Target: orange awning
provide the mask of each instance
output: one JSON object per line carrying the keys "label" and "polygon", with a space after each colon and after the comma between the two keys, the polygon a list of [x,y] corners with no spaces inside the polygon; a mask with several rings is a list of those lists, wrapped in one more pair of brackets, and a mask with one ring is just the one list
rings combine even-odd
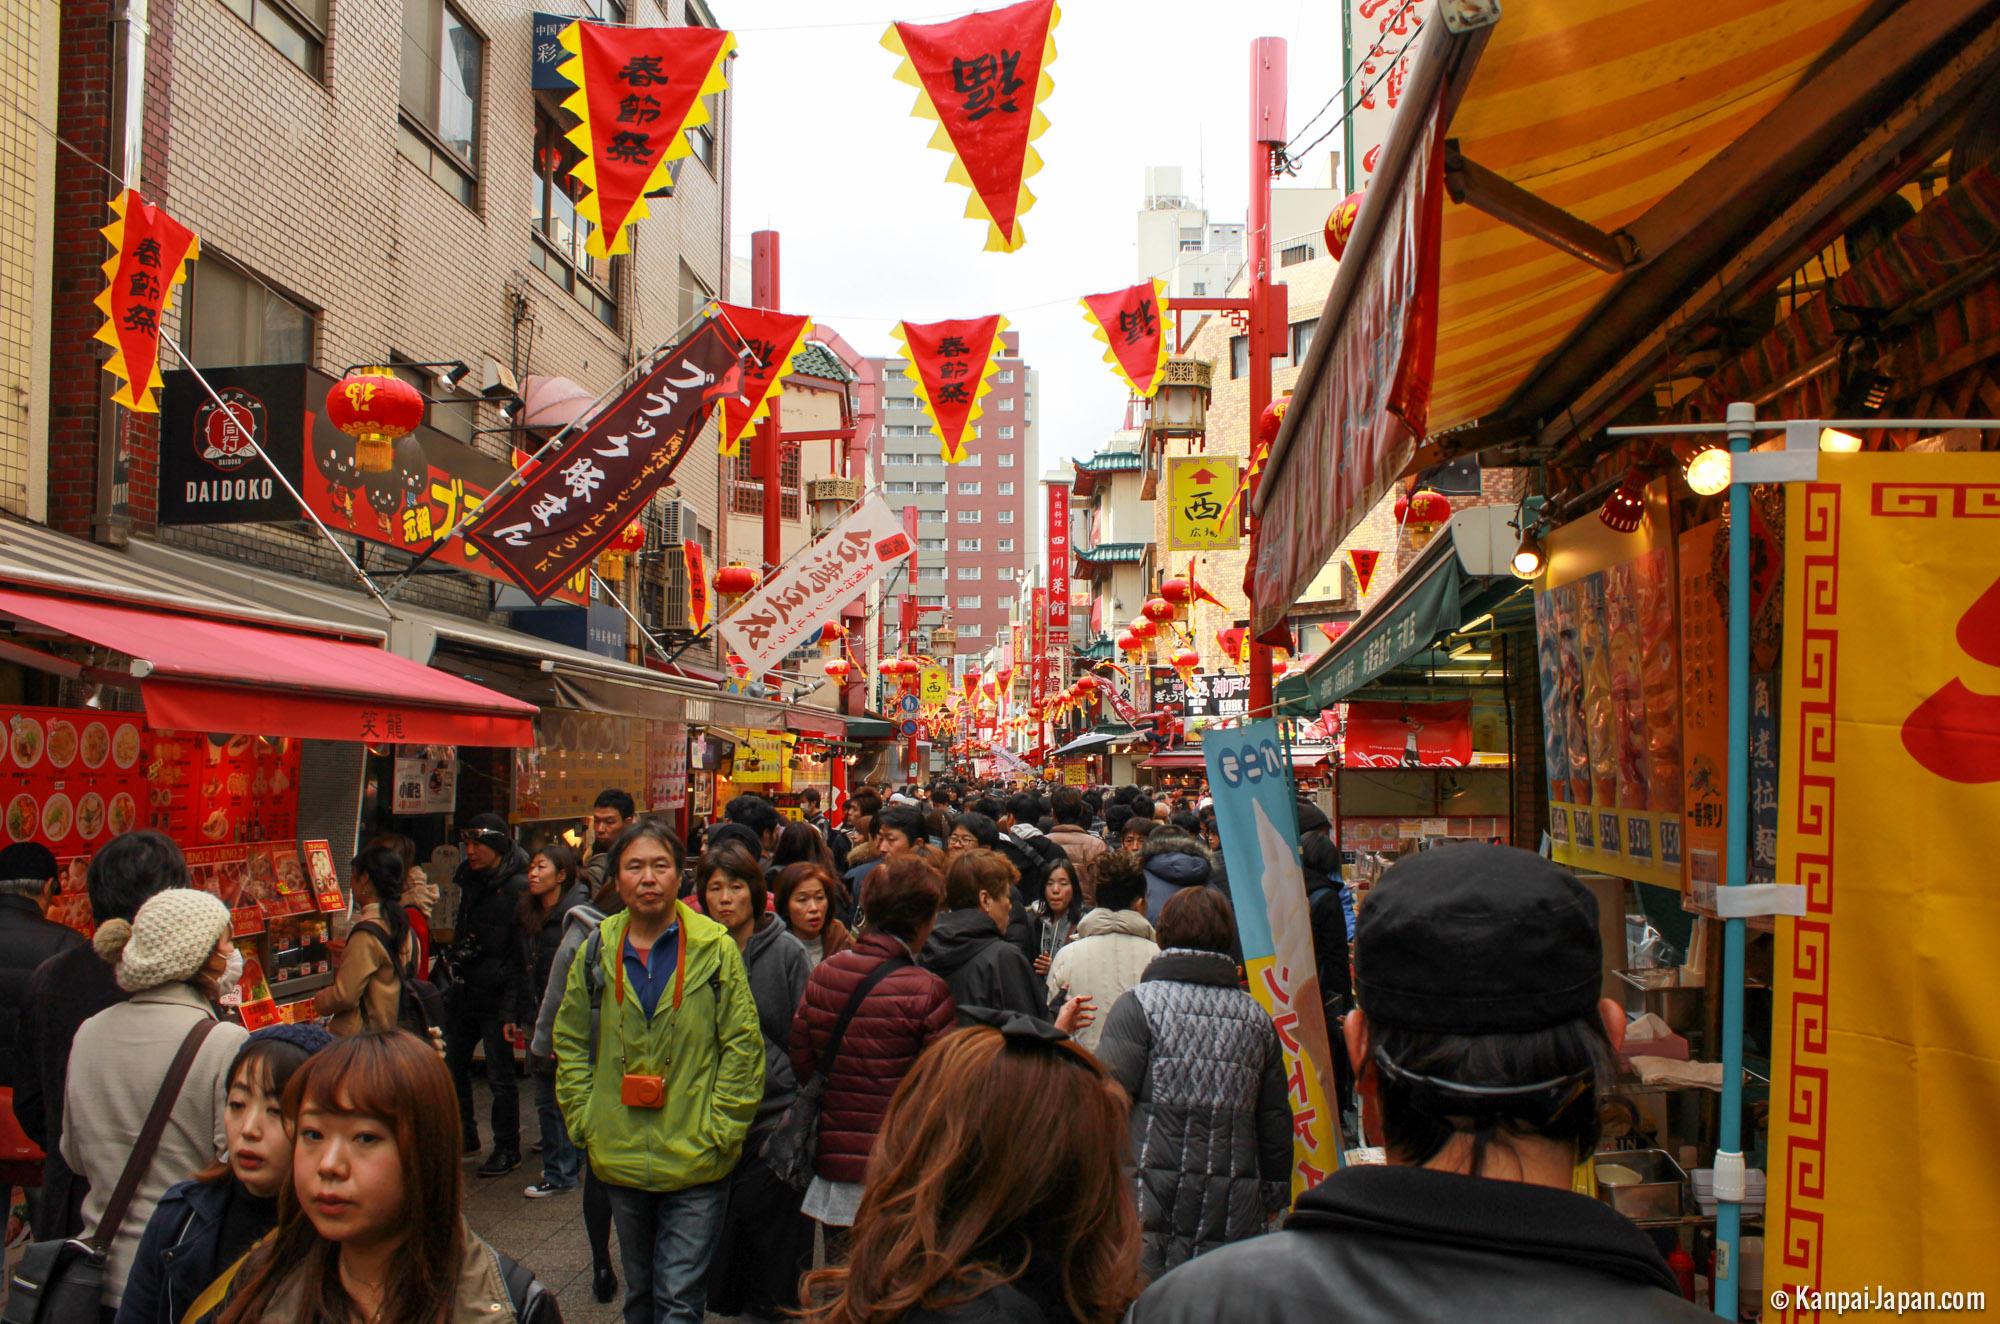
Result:
{"label": "orange awning", "polygon": [[336,740],[526,748],[534,743],[534,706],[356,640],[144,607],[0,589],[0,616],[27,622],[130,656],[149,724],[157,729]]}

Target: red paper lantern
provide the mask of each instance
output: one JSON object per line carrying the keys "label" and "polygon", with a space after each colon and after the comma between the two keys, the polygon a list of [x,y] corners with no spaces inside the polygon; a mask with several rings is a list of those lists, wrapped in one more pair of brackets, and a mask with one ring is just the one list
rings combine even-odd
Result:
{"label": "red paper lantern", "polygon": [[758,572],[745,564],[733,562],[718,569],[714,574],[713,583],[717,592],[725,597],[734,598],[740,597],[755,589],[759,582]]}
{"label": "red paper lantern", "polygon": [[1259,441],[1267,445],[1273,442],[1280,429],[1291,399],[1290,392],[1272,401],[1266,406],[1259,419],[1257,436]]}
{"label": "red paper lantern", "polygon": [[1274,680],[1282,678],[1289,670],[1289,663],[1284,658],[1274,658],[1271,664],[1271,673]]}
{"label": "red paper lantern", "polygon": [[1364,194],[1359,192],[1349,195],[1336,204],[1330,213],[1325,224],[1323,234],[1328,255],[1336,260],[1342,257],[1356,222]]}
{"label": "red paper lantern", "polygon": [[627,559],[644,547],[647,533],[643,520],[637,518],[626,525],[614,539],[598,556],[596,566],[599,578],[608,583],[619,583],[624,580]]}
{"label": "red paper lantern", "polygon": [[851,669],[851,664],[843,657],[835,656],[826,660],[822,667],[829,678],[837,683],[841,683],[845,681]]}
{"label": "red paper lantern", "polygon": [[1116,645],[1120,651],[1129,654],[1137,654],[1145,649],[1145,641],[1135,631],[1128,629],[1117,636]]}
{"label": "red paper lantern", "polygon": [[817,641],[822,647],[830,647],[838,644],[846,635],[847,631],[837,622],[829,621],[821,627]]}
{"label": "red paper lantern", "polygon": [[1095,694],[1101,684],[1095,676],[1085,675],[1078,678],[1076,686],[1079,691],[1085,694]]}
{"label": "red paper lantern", "polygon": [[1198,651],[1190,647],[1184,647],[1173,654],[1170,660],[1173,667],[1186,671],[1191,671],[1199,666],[1200,658]]}
{"label": "red paper lantern", "polygon": [[1607,497],[1599,517],[1606,526],[1620,533],[1630,533],[1636,531],[1644,520],[1647,476],[1642,468],[1634,465]]}
{"label": "red paper lantern", "polygon": [[1398,524],[1422,534],[1432,533],[1450,518],[1452,509],[1449,499],[1431,489],[1422,489],[1412,495],[1399,498],[1394,509]]}
{"label": "red paper lantern", "polygon": [[1148,599],[1142,606],[1142,614],[1146,620],[1156,625],[1165,623],[1174,619],[1176,612],[1175,606],[1163,597],[1154,597]]}
{"label": "red paper lantern", "polygon": [[1143,642],[1150,642],[1157,633],[1158,626],[1152,619],[1142,613],[1130,623],[1128,630],[1137,638]]}
{"label": "red paper lantern", "polygon": [[1160,587],[1159,596],[1175,608],[1187,607],[1193,600],[1194,594],[1193,584],[1188,580],[1178,577],[1173,577],[1165,580]]}
{"label": "red paper lantern", "polygon": [[336,428],[356,439],[355,466],[360,473],[385,473],[393,468],[393,442],[411,433],[422,423],[426,401],[417,389],[380,366],[356,370],[332,385],[326,397],[326,414]]}

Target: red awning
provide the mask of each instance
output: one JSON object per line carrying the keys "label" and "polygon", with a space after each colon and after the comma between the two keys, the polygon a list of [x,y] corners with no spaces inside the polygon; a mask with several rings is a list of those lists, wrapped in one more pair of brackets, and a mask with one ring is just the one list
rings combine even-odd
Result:
{"label": "red awning", "polygon": [[[1139,764],[1141,768],[1160,771],[1200,771],[1206,768],[1204,752],[1197,748],[1162,752],[1151,756]],[[1321,768],[1330,756],[1325,750],[1305,751],[1293,750],[1292,762],[1295,772]]]}
{"label": "red awning", "polygon": [[337,740],[442,743],[492,747],[531,747],[535,706],[390,653],[366,642],[116,604],[0,589],[0,615],[39,625],[133,657],[149,725],[159,729]]}

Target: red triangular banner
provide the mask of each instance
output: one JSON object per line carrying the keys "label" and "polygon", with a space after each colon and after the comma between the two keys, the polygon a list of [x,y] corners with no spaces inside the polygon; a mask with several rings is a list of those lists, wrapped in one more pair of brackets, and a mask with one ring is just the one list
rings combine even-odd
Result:
{"label": "red triangular banner", "polygon": [[725,59],[735,45],[731,32],[709,27],[630,27],[578,21],[564,28],[559,41],[573,56],[557,70],[578,88],[563,103],[580,121],[566,136],[584,156],[569,173],[592,191],[578,203],[578,211],[594,224],[587,242],[590,255],[602,257],[629,251],[627,226],[649,214],[645,196],[673,185],[666,162],[691,154],[685,130],[709,122],[703,96],[726,90]]}
{"label": "red triangular banner", "polygon": [[101,230],[115,250],[102,267],[108,283],[94,302],[106,317],[94,338],[112,347],[113,353],[103,367],[122,381],[112,400],[136,412],[158,413],[155,389],[162,379],[158,363],[161,322],[175,286],[185,279],[185,261],[199,256],[199,241],[194,233],[130,188],[110,201],[117,219]]}
{"label": "red triangular banner", "polygon": [[955,157],[946,179],[972,189],[965,215],[990,222],[987,249],[1010,252],[1022,246],[1019,218],[1035,201],[1023,182],[1042,167],[1031,144],[1048,126],[1038,106],[1053,86],[1047,70],[1055,56],[1053,32],[1060,15],[1053,0],[1027,0],[1021,3],[936,24],[892,23],[882,45],[905,58],[896,77],[919,88],[915,115],[939,121],[929,146],[950,152]]}
{"label": "red triangular banner", "polygon": [[1380,555],[1379,550],[1365,549],[1350,549],[1348,553],[1350,563],[1355,575],[1358,592],[1365,595],[1369,589]]}
{"label": "red triangular banner", "polygon": [[1352,623],[1347,621],[1327,623],[1318,623],[1318,629],[1330,643],[1335,643],[1347,632]]}
{"label": "red triangular banner", "polygon": [[990,377],[996,369],[998,347],[1007,319],[996,314],[978,318],[949,320],[926,324],[902,323],[891,333],[904,344],[908,365],[904,374],[914,385],[940,439],[945,462],[958,463],[967,455],[965,444],[972,422],[981,416],[980,398],[991,389]]}
{"label": "red triangular banner", "polygon": [[1168,301],[1161,281],[1154,279],[1112,292],[1084,296],[1081,301],[1097,338],[1108,347],[1104,357],[1135,395],[1149,399],[1159,387],[1170,350],[1164,330]]}
{"label": "red triangular banner", "polygon": [[753,358],[746,360],[742,395],[724,400],[720,455],[737,455],[741,441],[759,420],[769,416],[771,400],[781,393],[781,384],[812,328],[809,316],[717,303],[718,314],[752,352]]}

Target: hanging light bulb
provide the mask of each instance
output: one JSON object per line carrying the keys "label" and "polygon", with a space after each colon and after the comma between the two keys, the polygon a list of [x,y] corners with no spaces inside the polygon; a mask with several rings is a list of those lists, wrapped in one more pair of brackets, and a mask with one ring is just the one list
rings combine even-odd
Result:
{"label": "hanging light bulb", "polygon": [[1524,580],[1532,580],[1540,576],[1546,564],[1546,554],[1541,538],[1533,527],[1524,532],[1520,543],[1510,561],[1510,570],[1515,577]]}
{"label": "hanging light bulb", "polygon": [[1828,427],[1822,429],[1819,439],[1819,448],[1822,452],[1833,453],[1856,453],[1862,451],[1864,444],[1862,438],[1854,434],[1834,428]]}
{"label": "hanging light bulb", "polygon": [[1608,527],[1619,533],[1630,533],[1636,531],[1644,520],[1645,510],[1646,475],[1643,469],[1635,465],[1625,475],[1609,495],[1599,513],[1600,520]]}
{"label": "hanging light bulb", "polygon": [[1685,462],[1683,473],[1690,490],[1699,495],[1714,495],[1723,491],[1730,485],[1733,467],[1730,451],[1719,446],[1708,444],[1695,451]]}

